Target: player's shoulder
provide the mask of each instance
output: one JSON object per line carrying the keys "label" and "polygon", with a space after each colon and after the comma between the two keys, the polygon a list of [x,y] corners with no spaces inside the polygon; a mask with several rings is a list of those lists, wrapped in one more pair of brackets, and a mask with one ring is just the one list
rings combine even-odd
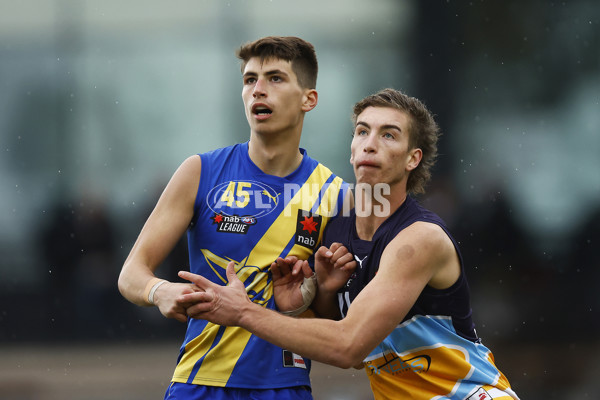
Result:
{"label": "player's shoulder", "polygon": [[197,155],[191,155],[182,162],[172,178],[172,181],[177,182],[183,183],[191,181],[195,182],[198,181],[200,176],[202,167],[202,163],[201,158]]}
{"label": "player's shoulder", "polygon": [[438,224],[434,222],[424,220],[420,220],[413,223],[397,233],[395,237],[388,245],[399,247],[408,246],[417,249],[422,253],[433,257],[437,257],[446,254],[450,254],[454,252],[454,246],[450,237],[446,231]]}

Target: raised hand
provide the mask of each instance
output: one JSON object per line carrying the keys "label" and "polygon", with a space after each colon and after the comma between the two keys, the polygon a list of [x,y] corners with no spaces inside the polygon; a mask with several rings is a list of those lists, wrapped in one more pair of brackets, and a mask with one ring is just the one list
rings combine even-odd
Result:
{"label": "raised hand", "polygon": [[349,252],[347,248],[340,243],[335,242],[328,248],[324,246],[320,247],[315,254],[315,272],[317,276],[319,291],[323,291],[331,293],[337,292],[340,288],[344,286],[356,268],[357,264],[353,255]]}
{"label": "raised hand", "polygon": [[272,279],[273,277],[274,298],[278,308],[281,311],[290,311],[298,309],[304,305],[304,301],[300,287],[304,281],[304,278],[309,278],[314,274],[306,260],[300,260],[294,256],[289,256],[284,259],[280,257],[271,265]]}

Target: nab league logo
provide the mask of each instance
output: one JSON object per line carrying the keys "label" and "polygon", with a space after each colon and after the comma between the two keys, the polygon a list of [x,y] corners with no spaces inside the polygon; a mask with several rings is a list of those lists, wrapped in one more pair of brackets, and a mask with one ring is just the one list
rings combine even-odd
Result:
{"label": "nab league logo", "polygon": [[206,197],[206,204],[215,214],[230,217],[244,215],[244,218],[259,218],[268,214],[275,210],[279,202],[279,195],[274,189],[263,183],[254,181],[227,181],[216,186],[210,191]]}
{"label": "nab league logo", "polygon": [[224,232],[242,234],[246,234],[250,226],[256,224],[256,218],[251,216],[238,216],[236,215],[230,216],[219,213],[220,214],[215,214],[211,219],[213,220],[213,224],[217,224],[217,232]]}
{"label": "nab league logo", "polygon": [[295,243],[299,245],[310,249],[314,249],[318,240],[322,220],[322,216],[299,209],[298,211],[297,224],[295,239]]}

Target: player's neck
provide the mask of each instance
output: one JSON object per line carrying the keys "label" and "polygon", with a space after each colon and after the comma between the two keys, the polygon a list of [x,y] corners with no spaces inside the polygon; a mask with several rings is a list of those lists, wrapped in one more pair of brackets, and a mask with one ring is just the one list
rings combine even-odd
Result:
{"label": "player's neck", "polygon": [[275,136],[265,136],[252,133],[249,143],[249,158],[265,173],[271,175],[283,177],[289,175],[298,168],[302,161],[303,157],[299,150],[299,135],[288,136],[282,133]]}
{"label": "player's neck", "polygon": [[363,240],[371,240],[380,226],[386,220],[405,202],[407,194],[406,190],[401,187],[391,188],[390,193],[386,194],[380,192],[376,193],[377,186],[371,188],[371,190],[360,190],[360,185],[357,186],[355,198],[356,230],[359,238]]}

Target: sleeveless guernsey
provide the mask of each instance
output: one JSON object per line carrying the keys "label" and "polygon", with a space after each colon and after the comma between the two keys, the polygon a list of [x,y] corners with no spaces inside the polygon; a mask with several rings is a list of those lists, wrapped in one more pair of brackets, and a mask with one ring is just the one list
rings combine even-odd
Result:
{"label": "sleeveless guernsey", "polygon": [[[201,177],[194,209],[194,217],[188,232],[188,244],[190,260],[190,271],[222,285],[227,283],[225,270],[229,261],[234,261],[237,275],[244,284],[252,301],[267,308],[275,309],[270,264],[281,256],[294,255],[302,259],[308,259],[321,240],[324,228],[340,208],[349,186],[324,166],[308,156],[302,148],[303,160],[295,172],[283,178],[264,174],[248,157],[248,142],[201,154]],[[190,319],[172,380],[176,382],[223,387],[267,389],[309,385],[310,361],[271,344],[238,327],[224,327],[202,320]]]}
{"label": "sleeveless guernsey", "polygon": [[461,264],[461,274],[457,282],[447,289],[439,290],[426,286],[405,318],[386,339],[374,349],[364,361],[365,367],[375,399],[474,399],[511,398],[512,392],[508,381],[495,365],[492,353],[482,344],[476,333],[472,319],[469,290],[458,245],[438,216],[422,207],[408,195],[406,201],[379,227],[371,241],[359,240],[355,226],[356,215],[353,210],[349,216],[337,218],[328,226],[322,243],[327,246],[334,242],[340,242],[346,246],[358,262],[357,270],[338,294],[340,311],[344,318],[352,301],[377,273],[381,256],[386,246],[401,231],[418,220],[439,225],[452,240]]}

